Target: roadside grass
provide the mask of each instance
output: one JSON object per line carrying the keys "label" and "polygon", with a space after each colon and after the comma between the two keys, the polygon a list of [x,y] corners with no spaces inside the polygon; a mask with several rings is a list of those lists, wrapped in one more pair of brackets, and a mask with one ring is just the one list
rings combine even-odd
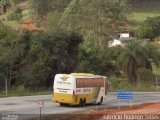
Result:
{"label": "roadside grass", "polygon": [[159,13],[157,12],[153,13],[155,12],[150,13],[152,12],[148,13],[150,12],[133,12],[131,17],[130,20],[136,21],[140,23],[144,22],[147,18],[152,17],[160,16],[160,11]]}
{"label": "roadside grass", "polygon": [[52,94],[52,90],[50,89],[45,89],[43,88],[39,89],[41,88],[36,89],[32,90],[34,89],[30,90],[32,89],[27,89],[22,86],[18,86],[20,87],[15,88],[17,87],[14,87],[8,90],[8,95],[6,96],[6,92],[4,91],[0,91],[0,97],[6,97],[19,96],[26,96],[41,95],[45,95]]}
{"label": "roadside grass", "polygon": [[[121,90],[128,90],[140,92],[160,92],[160,86],[158,87],[156,86],[156,82],[155,80],[151,81],[137,81],[139,82],[135,85],[131,85],[127,80],[122,78],[118,78],[114,76],[108,78],[109,82],[111,82],[111,88],[110,86],[109,91],[114,92]],[[0,91],[0,98],[6,97],[24,96],[42,95],[45,95],[52,94],[53,90],[51,89],[38,88],[36,89],[27,89],[23,87],[25,86],[21,86],[17,87],[12,87],[12,88],[8,90],[8,96],[6,96],[6,95],[5,91]]]}
{"label": "roadside grass", "polygon": [[3,24],[10,27],[14,29],[19,29],[20,27],[17,21],[15,20],[10,21],[6,20],[2,22],[4,23]]}
{"label": "roadside grass", "polygon": [[146,81],[138,80],[137,84],[135,85],[129,84],[131,83],[127,82],[129,81],[123,78],[118,78],[114,76],[112,77],[107,78],[109,79],[109,82],[111,82],[111,88],[108,90],[113,91],[124,90],[139,91],[147,91],[145,92],[149,91],[153,91],[157,92],[155,91],[160,91],[160,87],[157,87],[156,84],[156,79],[154,80]]}
{"label": "roadside grass", "polygon": [[160,6],[159,8],[160,4],[160,1],[153,1],[149,2],[145,2],[142,4],[136,4],[132,6],[131,11],[132,11],[131,16],[129,19],[131,22],[131,23],[135,23],[133,24],[138,25],[145,21],[148,17],[153,17],[160,16]]}
{"label": "roadside grass", "polygon": [[132,11],[137,12],[155,12],[153,13],[158,12],[160,11],[160,6],[159,8],[160,4],[160,1],[155,1],[154,0],[150,1],[142,2],[141,4],[139,3],[133,4],[132,9]]}

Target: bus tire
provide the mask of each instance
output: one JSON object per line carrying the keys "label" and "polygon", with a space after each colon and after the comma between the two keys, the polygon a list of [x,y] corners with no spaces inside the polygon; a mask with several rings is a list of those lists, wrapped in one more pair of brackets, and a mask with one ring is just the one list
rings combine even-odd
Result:
{"label": "bus tire", "polygon": [[60,106],[64,106],[64,104],[62,103],[60,103]]}
{"label": "bus tire", "polygon": [[101,97],[100,102],[99,101],[98,105],[101,105],[103,101],[103,97]]}
{"label": "bus tire", "polygon": [[83,107],[83,103],[84,105],[82,98],[81,98],[79,102],[79,107]]}
{"label": "bus tire", "polygon": [[64,103],[60,103],[60,107],[61,105],[62,107],[68,105]]}
{"label": "bus tire", "polygon": [[86,104],[86,98],[84,98],[83,103],[83,108]]}

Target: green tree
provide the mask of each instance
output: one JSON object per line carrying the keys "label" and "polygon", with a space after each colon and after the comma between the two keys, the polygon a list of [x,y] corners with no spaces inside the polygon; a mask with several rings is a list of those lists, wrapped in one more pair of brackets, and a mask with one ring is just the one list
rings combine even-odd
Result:
{"label": "green tree", "polygon": [[102,49],[108,46],[108,41],[110,33],[117,29],[120,22],[126,20],[127,16],[129,13],[129,5],[127,1],[128,0],[97,0],[72,0],[67,6],[64,10],[64,12],[55,12],[49,17],[48,26],[49,30],[53,30],[56,28],[64,28],[62,29],[77,31],[84,35],[84,36],[86,40],[88,36],[95,36],[93,37],[95,45],[97,48]]}
{"label": "green tree", "polygon": [[3,12],[5,15],[7,11],[10,4],[9,0],[0,0],[0,4],[2,7]]}
{"label": "green tree", "polygon": [[11,86],[15,86],[24,85],[24,87],[28,87],[32,88],[43,87],[47,88],[52,86],[55,74],[60,73],[69,73],[74,71],[78,63],[78,58],[79,44],[83,41],[83,37],[79,34],[74,32],[62,30],[54,31],[49,33],[45,32],[40,32],[32,34],[31,32],[25,31],[21,31],[20,33],[16,33],[9,28],[4,26],[5,25],[0,24],[0,78],[3,79],[8,79]]}
{"label": "green tree", "polygon": [[41,20],[45,19],[48,13],[51,9],[51,5],[50,7],[52,0],[29,0],[31,11],[31,15],[32,13],[33,17],[38,17],[37,20],[40,19]]}
{"label": "green tree", "polygon": [[1,79],[5,79],[8,78],[9,80],[10,76],[11,66],[10,68],[13,59],[12,58],[10,55],[11,55],[10,53],[12,52],[11,47],[11,40],[14,40],[16,38],[16,34],[15,34],[7,27],[6,27],[2,24],[0,24],[0,64],[1,62],[0,66],[1,76],[0,74]]}
{"label": "green tree", "polygon": [[140,26],[136,33],[137,33],[137,37],[142,38],[148,38],[152,40],[155,38],[160,36],[160,16],[158,17],[148,18],[144,23],[142,26]]}
{"label": "green tree", "polygon": [[83,40],[82,36],[74,32],[64,31],[65,30],[56,31],[49,33],[45,32],[37,33],[34,34],[32,40],[31,49],[28,55],[24,61],[24,64],[21,70],[21,75],[20,73],[19,79],[23,79],[26,87],[30,87],[35,88],[38,86],[45,87],[51,87],[53,84],[55,74],[60,73],[69,73],[73,71],[74,71],[76,64],[77,66],[78,53],[79,45],[82,41]]}
{"label": "green tree", "polygon": [[138,74],[137,73],[139,68],[145,68],[151,70],[152,70],[151,62],[154,63],[159,67],[160,63],[159,61],[160,59],[159,48],[149,43],[139,42],[135,41],[130,43],[123,48],[121,53],[117,59],[117,60],[119,64],[131,83],[134,84],[136,84],[138,78]]}
{"label": "green tree", "polygon": [[16,83],[18,72],[20,69],[22,61],[24,60],[26,56],[28,51],[29,51],[29,46],[30,34],[27,32],[23,32],[20,34],[16,34],[9,28],[2,25],[1,24],[0,31],[0,50],[0,56],[1,54],[0,61],[1,65],[0,66],[1,75],[0,77],[4,79],[7,78],[9,80],[9,84],[13,85],[17,84]]}

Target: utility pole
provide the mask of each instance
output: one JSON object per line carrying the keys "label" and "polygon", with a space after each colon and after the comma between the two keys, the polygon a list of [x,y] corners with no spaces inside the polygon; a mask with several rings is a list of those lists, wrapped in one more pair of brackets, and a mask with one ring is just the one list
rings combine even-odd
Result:
{"label": "utility pole", "polygon": [[6,96],[8,96],[8,82],[6,77],[5,82],[5,86]]}

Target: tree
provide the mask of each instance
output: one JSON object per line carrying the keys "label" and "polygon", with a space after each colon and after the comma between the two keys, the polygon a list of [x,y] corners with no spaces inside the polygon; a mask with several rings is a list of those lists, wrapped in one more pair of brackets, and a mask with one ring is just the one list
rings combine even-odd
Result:
{"label": "tree", "polygon": [[139,68],[145,68],[151,70],[152,70],[151,62],[154,63],[159,67],[160,63],[159,61],[160,59],[159,48],[149,43],[139,42],[135,41],[130,43],[123,48],[121,53],[117,59],[117,60],[119,64],[131,83],[134,84],[136,84],[138,78],[138,74],[137,73]]}
{"label": "tree", "polygon": [[79,54],[79,63],[77,69],[78,72],[92,72],[97,74],[101,74],[105,75],[114,74],[114,70],[117,75],[117,73],[116,66],[114,62],[112,62],[108,48],[108,42],[110,33],[111,33],[117,29],[119,24],[123,21],[126,20],[127,16],[129,13],[129,5],[127,1],[123,0],[118,1],[116,0],[72,0],[65,9],[62,15],[60,15],[62,14],[57,12],[52,15],[49,19],[48,23],[49,29],[53,31],[56,28],[60,28],[72,30],[77,31],[84,35],[85,40],[81,47]]}
{"label": "tree", "polygon": [[75,32],[58,29],[60,30],[47,33],[49,32],[43,32],[33,33],[26,31],[22,31],[18,33],[16,33],[12,30],[10,28],[6,27],[2,24],[0,24],[0,78],[3,79],[8,79],[11,86],[17,86],[22,85],[25,87],[33,88],[42,87],[47,88],[52,86],[53,84],[55,74],[60,73],[69,73],[74,71],[78,63],[78,56],[79,46],[83,39],[82,35],[79,34]]}
{"label": "tree", "polygon": [[80,33],[84,35],[84,36],[86,40],[89,36],[93,36],[93,38],[94,46],[101,50],[107,47],[108,45],[109,34],[118,29],[118,25],[123,21],[126,20],[127,17],[130,12],[129,8],[130,8],[128,3],[127,0],[78,0],[72,0],[67,6],[64,10],[64,12],[52,12],[54,13],[49,16],[49,19],[47,23],[48,25],[48,29],[51,31],[55,29],[56,28],[62,28],[68,30],[78,31]]}
{"label": "tree", "polygon": [[30,43],[30,33],[28,32],[23,32],[19,34],[15,34],[10,28],[3,26],[5,25],[0,25],[0,43],[0,63],[1,63],[0,67],[1,75],[0,77],[4,79],[8,78],[7,79],[9,80],[9,84],[13,85],[17,84],[17,78],[18,72],[22,66],[21,67],[22,62],[25,58],[27,56],[27,52],[28,52],[30,48],[29,49]]}
{"label": "tree", "polygon": [[48,13],[51,9],[51,5],[50,7],[52,0],[29,0],[30,6],[31,8],[31,12],[34,17],[38,17],[37,21],[38,19],[42,20],[45,19]]}
{"label": "tree", "polygon": [[8,0],[0,0],[0,4],[2,7],[3,12],[5,15],[7,11],[9,6],[10,6],[10,1]]}
{"label": "tree", "polygon": [[148,38],[152,40],[155,38],[160,36],[160,16],[158,17],[148,18],[144,23],[141,27],[140,25],[140,27],[137,31],[137,36],[140,38]]}
{"label": "tree", "polygon": [[58,30],[60,31],[55,31],[51,33],[43,32],[39,33],[35,33],[33,36],[32,42],[31,49],[28,54],[28,55],[24,61],[24,64],[21,70],[21,75],[20,73],[19,79],[23,79],[26,87],[37,88],[35,87],[39,86],[47,88],[52,86],[53,84],[55,74],[60,73],[69,73],[73,71],[74,71],[76,64],[77,66],[78,53],[79,45],[82,41],[83,40],[82,36],[74,32],[67,31],[63,30]]}

